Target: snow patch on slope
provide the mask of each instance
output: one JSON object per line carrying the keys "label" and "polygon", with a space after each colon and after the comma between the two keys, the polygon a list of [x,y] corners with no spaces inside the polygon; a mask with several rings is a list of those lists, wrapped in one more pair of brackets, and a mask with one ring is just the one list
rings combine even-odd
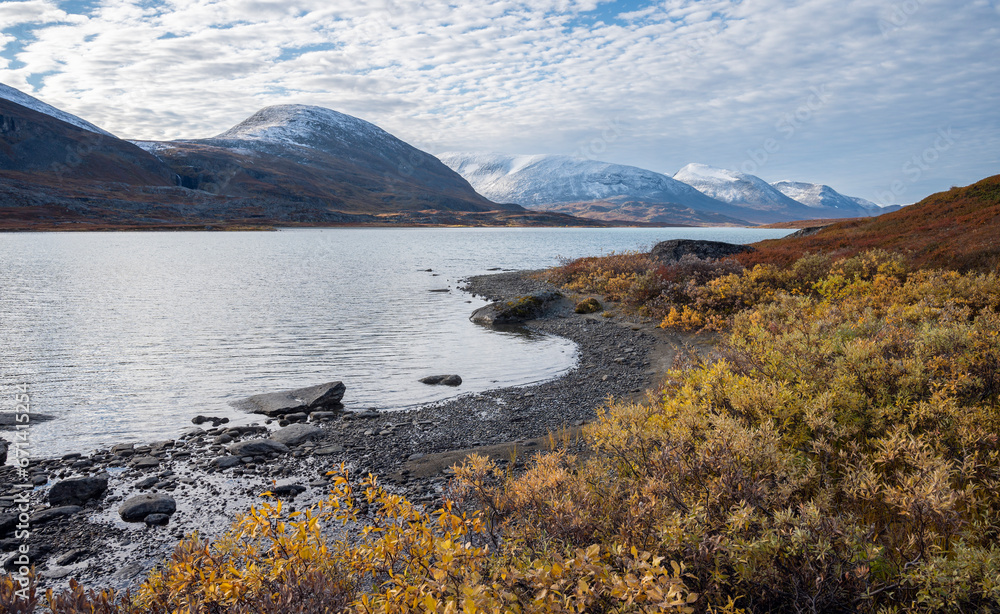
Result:
{"label": "snow patch on slope", "polygon": [[8,100],[12,102],[91,132],[111,137],[114,135],[78,117],[60,110],[14,88],[0,83],[0,98]]}

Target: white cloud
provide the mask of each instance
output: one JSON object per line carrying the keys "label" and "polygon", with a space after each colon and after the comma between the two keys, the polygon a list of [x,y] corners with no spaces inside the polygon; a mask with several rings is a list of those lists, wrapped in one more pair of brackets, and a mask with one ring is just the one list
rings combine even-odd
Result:
{"label": "white cloud", "polygon": [[[980,2],[957,12],[946,0],[923,0],[888,32],[878,26],[893,7],[877,0],[802,0],[791,5],[783,0],[673,0],[631,8],[614,23],[594,25],[594,1],[546,0],[535,2],[471,0],[456,7],[439,0],[376,0],[349,4],[312,0],[288,3],[259,0],[169,0],[158,5],[130,0],[105,0],[88,16],[66,16],[51,1],[0,3],[0,23],[40,23],[16,57],[23,68],[0,70],[0,80],[128,138],[204,137],[219,133],[264,105],[288,102],[317,104],[357,115],[431,151],[471,149],[569,153],[596,138],[610,121],[620,121],[622,132],[602,155],[611,160],[669,172],[692,160],[735,168],[767,138],[779,138],[782,147],[758,171],[767,179],[798,178],[826,182],[865,197],[894,175],[916,137],[951,122],[969,127],[970,141],[948,153],[968,177],[926,177],[926,192],[936,180],[950,185],[985,175],[997,159],[981,161],[981,151],[997,151],[1000,41],[994,4]],[[830,95],[786,140],[778,123],[823,85]],[[32,93],[27,78],[45,74],[39,90]]]}

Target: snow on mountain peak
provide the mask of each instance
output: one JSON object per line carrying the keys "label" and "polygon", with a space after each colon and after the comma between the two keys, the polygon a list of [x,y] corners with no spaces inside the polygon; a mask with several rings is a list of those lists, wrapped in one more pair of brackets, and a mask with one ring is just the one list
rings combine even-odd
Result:
{"label": "snow on mountain peak", "polygon": [[14,103],[78,127],[85,130],[111,137],[115,136],[110,133],[78,117],[58,109],[16,89],[0,83],[0,99],[5,99]]}
{"label": "snow on mountain peak", "polygon": [[373,124],[355,117],[322,107],[306,105],[290,104],[265,107],[232,128],[214,137],[216,139],[261,141],[271,143],[297,145],[309,147],[315,146],[317,139],[347,136],[374,138],[379,140],[394,139],[391,135]]}

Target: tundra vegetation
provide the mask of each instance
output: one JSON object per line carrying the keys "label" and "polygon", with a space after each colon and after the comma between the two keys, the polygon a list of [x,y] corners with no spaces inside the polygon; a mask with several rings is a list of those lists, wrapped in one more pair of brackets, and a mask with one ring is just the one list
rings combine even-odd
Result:
{"label": "tundra vegetation", "polygon": [[[621,310],[655,318],[665,328],[720,331],[718,357],[679,363],[641,403],[611,400],[585,429],[586,455],[557,449],[536,456],[522,474],[513,475],[486,458],[473,456],[457,468],[451,500],[432,513],[382,489],[371,476],[359,482],[341,472],[329,499],[309,511],[290,513],[267,501],[236,522],[229,534],[210,543],[193,534],[131,594],[94,593],[74,584],[67,592],[18,600],[10,577],[0,583],[0,611],[28,613],[38,606],[55,613],[432,612],[871,612],[878,613],[1000,612],[1000,280],[996,271],[921,268],[901,254],[874,249],[843,257],[807,254],[787,264],[687,261],[664,265],[638,253],[575,260],[545,274],[567,291],[601,296]],[[343,537],[329,537],[325,528],[345,522],[356,529]]]}

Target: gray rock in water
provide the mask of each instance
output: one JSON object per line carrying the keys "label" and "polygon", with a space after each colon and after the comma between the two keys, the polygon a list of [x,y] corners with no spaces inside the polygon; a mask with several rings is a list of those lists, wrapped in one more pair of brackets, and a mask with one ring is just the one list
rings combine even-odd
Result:
{"label": "gray rock in water", "polygon": [[271,435],[270,439],[286,446],[294,446],[319,436],[323,433],[322,429],[305,424],[293,424],[280,429]]}
{"label": "gray rock in water", "polygon": [[475,323],[490,325],[515,324],[544,316],[550,306],[563,295],[553,291],[545,291],[518,297],[510,301],[493,303],[478,309],[469,317]]}
{"label": "gray rock in water", "polygon": [[1,438],[0,439],[0,465],[5,464],[8,456],[8,450],[9,442]]}
{"label": "gray rock in water", "polygon": [[267,455],[273,452],[281,454],[288,453],[290,448],[280,442],[269,439],[252,439],[233,443],[228,448],[229,452],[234,456],[240,457],[245,456],[258,456]]}
{"label": "gray rock in water", "polygon": [[689,254],[702,259],[721,259],[741,253],[756,251],[751,246],[714,241],[677,239],[657,243],[650,252],[651,257],[663,263],[669,263],[678,261],[684,256]]}
{"label": "gray rock in water", "polygon": [[76,514],[83,509],[80,505],[67,505],[41,510],[33,514],[30,518],[30,524],[38,525],[43,524],[62,517]]}
{"label": "gray rock in water", "polygon": [[[19,414],[12,412],[0,412],[0,429],[8,429],[12,430],[18,425],[17,418]],[[54,416],[35,412],[30,412],[30,424],[36,424],[40,422],[48,421],[54,419]]]}
{"label": "gray rock in water", "polygon": [[300,389],[255,395],[234,404],[243,410],[272,417],[278,417],[293,413],[338,408],[344,395],[346,388],[342,382],[338,381]]}
{"label": "gray rock in water", "polygon": [[418,380],[422,383],[430,385],[440,385],[457,386],[462,383],[462,378],[458,375],[452,374],[450,375],[438,375],[425,377]]}
{"label": "gray rock in water", "polygon": [[123,503],[118,510],[120,517],[127,522],[137,522],[142,521],[151,514],[173,514],[176,510],[176,501],[171,497],[164,494],[142,494],[130,498]]}
{"label": "gray rock in water", "polygon": [[54,506],[69,505],[82,505],[89,501],[100,497],[108,490],[108,474],[101,474],[96,476],[76,479],[69,479],[56,483],[50,490],[48,496],[49,503]]}

